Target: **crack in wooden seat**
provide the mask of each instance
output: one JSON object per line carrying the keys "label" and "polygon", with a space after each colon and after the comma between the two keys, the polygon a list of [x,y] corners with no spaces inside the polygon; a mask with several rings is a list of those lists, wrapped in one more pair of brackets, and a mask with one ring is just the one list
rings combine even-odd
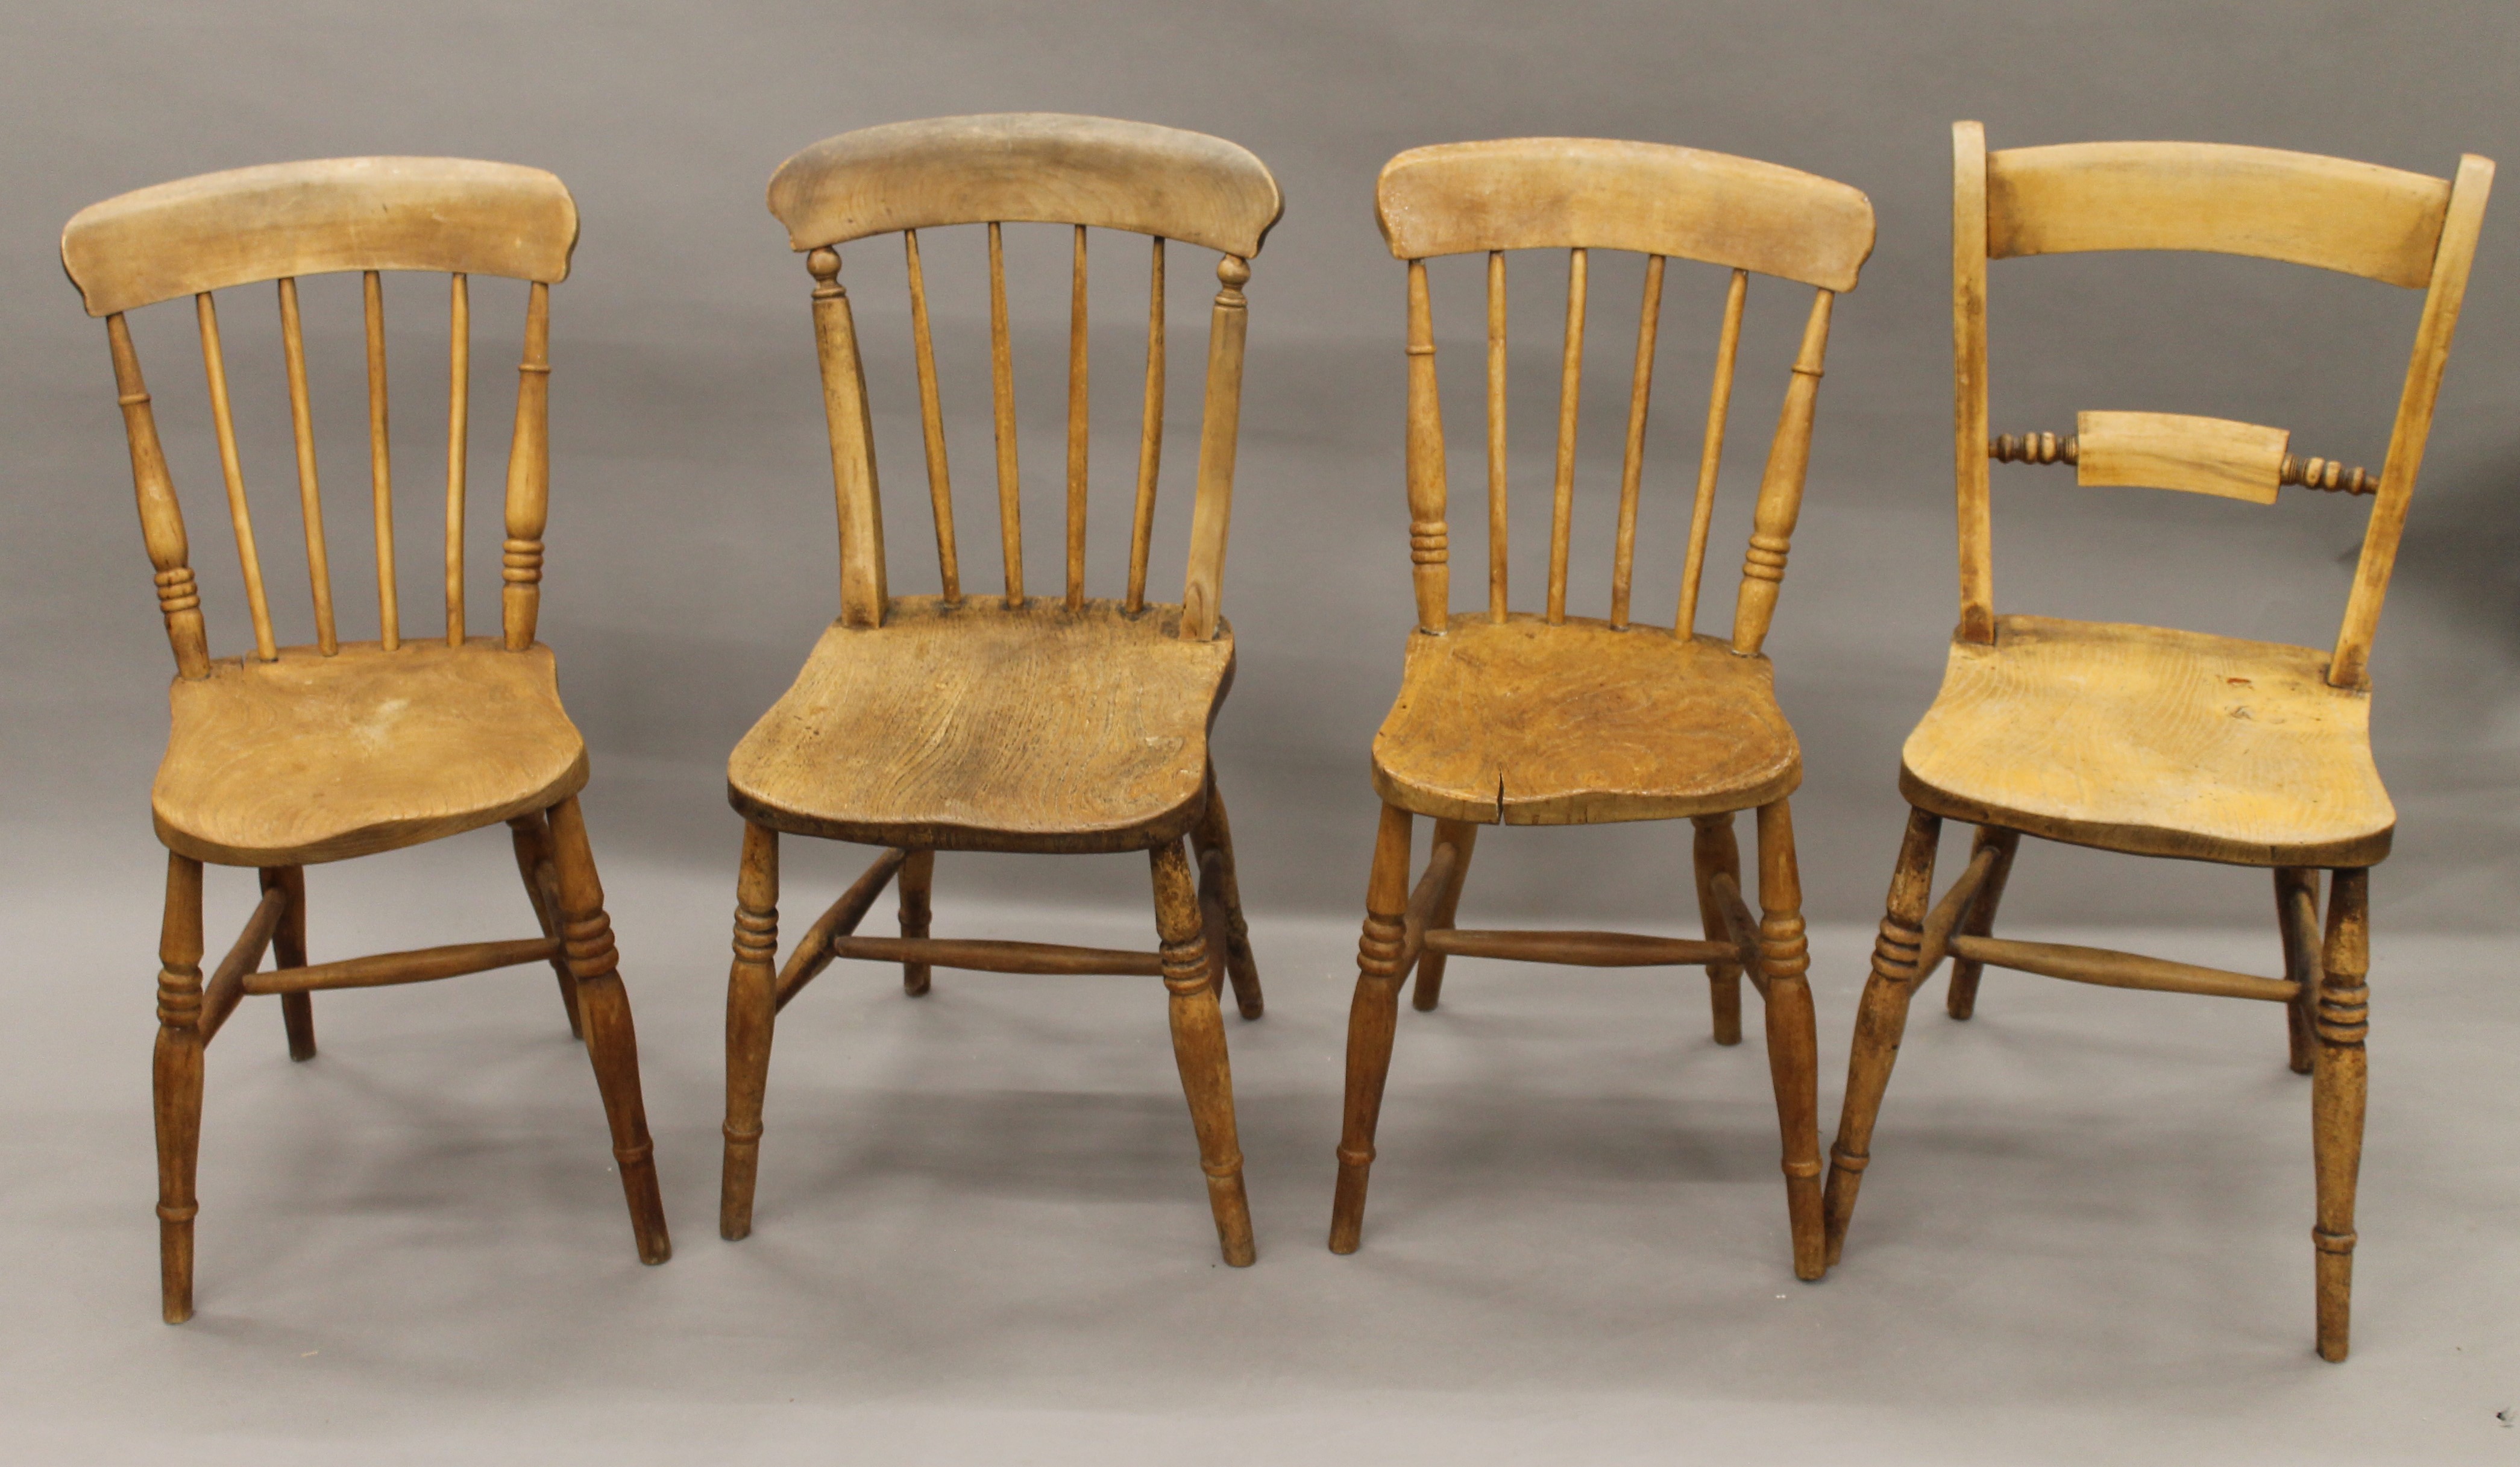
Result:
{"label": "crack in wooden seat", "polygon": [[[1905,744],[1899,787],[1912,805],[1859,1012],[1825,1194],[1827,1260],[1837,1262],[1870,1159],[1872,1135],[1913,995],[1946,956],[1954,958],[1946,1008],[1969,1019],[1986,966],[2105,986],[2277,1001],[2285,1007],[2292,1069],[2312,1076],[2317,1350],[2331,1362],[2348,1356],[2355,1205],[2366,1095],[2368,869],[2390,852],[2396,817],[2370,753],[2367,662],[2467,283],[2494,165],[2466,155],[2452,180],[2297,152],[2179,142],[2085,143],[1988,152],[1980,123],[1954,124],[1955,450],[1960,613],[1941,692]],[[1988,263],[1994,259],[2101,250],[2192,250],[2294,262],[2424,292],[2387,453],[2378,472],[2293,454],[2286,429],[2159,412],[2081,412],[2075,432],[1989,436]],[[2272,507],[2286,485],[2370,498],[2373,505],[2333,651],[2153,628],[1995,612],[1989,462],[2073,463],[2085,486],[2165,488]],[[2272,867],[2283,977],[2231,972],[2110,950],[1995,938],[1991,929],[2023,834],[2130,854]],[[1928,912],[1943,820],[1976,824],[1968,867]],[[2322,934],[2320,870],[2330,871]]]}
{"label": "crack in wooden seat", "polygon": [[1505,824],[1568,824],[1683,818],[1755,808],[1793,792],[1802,772],[1797,740],[1775,698],[1772,664],[1764,657],[1740,657],[1723,640],[1702,636],[1682,640],[1665,629],[1572,617],[1555,626],[1527,613],[1495,624],[1482,612],[1453,615],[1447,636],[1409,638],[1401,690],[1372,746],[1374,787],[1387,802],[1438,820]]}
{"label": "crack in wooden seat", "polygon": [[[249,167],[146,188],[83,209],[63,231],[62,259],[89,313],[105,319],[144,536],[177,676],[170,692],[170,740],[152,793],[156,827],[168,852],[154,1085],[158,1159],[162,1311],[170,1324],[191,1317],[204,1048],[246,996],[278,995],[292,1059],[313,1059],[312,991],[420,982],[536,962],[553,965],[571,1030],[587,1043],[640,1259],[654,1265],[671,1255],[642,1101],[632,1019],[577,795],[588,776],[585,744],[559,702],[553,654],[536,641],[548,503],[549,287],[566,276],[577,233],[576,205],[558,178],[535,168],[464,159],[372,156]],[[304,866],[397,849],[504,821],[539,936],[308,963]],[[383,274],[444,272],[449,278],[442,638],[404,639],[396,569]],[[333,591],[297,278],[352,270],[361,274],[369,440],[368,490],[378,576],[376,641],[342,642]],[[212,658],[190,546],[127,312],[191,295],[253,647],[249,656]],[[258,551],[219,328],[217,291],[275,282],[315,643],[280,645]],[[499,637],[468,636],[466,544],[474,274],[526,283],[525,321],[504,507]],[[262,898],[236,944],[203,981],[203,864],[258,867]]]}
{"label": "crack in wooden seat", "polygon": [[[1776,700],[1765,644],[1797,523],[1833,301],[1853,286],[1874,241],[1869,200],[1845,185],[1768,163],[1668,145],[1560,137],[1448,144],[1404,152],[1382,170],[1376,214],[1392,255],[1407,264],[1407,493],[1418,627],[1408,639],[1401,690],[1372,746],[1372,782],[1382,802],[1349,1026],[1346,1096],[1328,1245],[1337,1254],[1358,1250],[1401,989],[1415,976],[1417,1008],[1435,1009],[1452,956],[1607,967],[1704,966],[1718,1044],[1740,1043],[1742,978],[1763,998],[1795,1274],[1813,1280],[1823,1272],[1814,1023],[1789,797],[1802,774],[1797,740]],[[1586,931],[1488,931],[1458,927],[1458,910],[1480,824],[1566,824],[1688,818],[1702,941]],[[1657,627],[1631,614],[1645,439],[1668,258],[1723,265],[1730,270],[1673,626]],[[1508,251],[1565,249],[1567,289],[1544,610],[1515,613],[1508,600]],[[1605,619],[1569,615],[1567,602],[1591,255],[1605,248],[1645,254]],[[1814,288],[1758,494],[1729,640],[1697,634],[1699,603],[1746,293],[1753,272]],[[1487,609],[1458,614],[1450,606],[1452,528],[1427,259],[1465,252],[1486,254]],[[1757,811],[1759,917],[1744,903],[1732,821],[1743,810]],[[1425,872],[1410,886],[1413,821],[1436,820]]]}

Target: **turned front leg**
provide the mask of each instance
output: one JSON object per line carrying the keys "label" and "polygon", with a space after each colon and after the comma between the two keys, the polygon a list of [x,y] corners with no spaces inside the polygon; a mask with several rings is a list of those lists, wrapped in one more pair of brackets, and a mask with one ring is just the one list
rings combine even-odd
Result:
{"label": "turned front leg", "polygon": [[769,827],[747,822],[742,841],[726,1016],[726,1106],[721,1193],[721,1236],[729,1240],[742,1239],[750,1232],[767,1072],[775,1026],[776,1002],[775,957],[778,944],[779,834]]}
{"label": "turned front leg", "polygon": [[193,1313],[194,1224],[198,1210],[196,1183],[202,1090],[202,974],[199,965],[202,954],[202,863],[170,852],[161,933],[158,1002],[158,1034],[156,1042],[153,1088],[159,1182],[158,1205],[163,1319],[169,1324],[185,1322]]}
{"label": "turned front leg", "polygon": [[1212,982],[1202,914],[1194,880],[1180,839],[1150,851],[1163,980],[1169,996],[1169,1015],[1178,1068],[1192,1114],[1224,1261],[1233,1267],[1247,1267],[1256,1259],[1236,1123],[1230,1067],[1220,1010]]}
{"label": "turned front leg", "polygon": [[1912,809],[1892,880],[1854,1036],[1840,1128],[1832,1147],[1824,1200],[1826,1264],[1836,1264],[1868,1159],[1870,1137],[1903,1035],[1907,1014],[1918,977],[1918,958],[1941,824],[1940,817]]}
{"label": "turned front leg", "polygon": [[1402,962],[1405,911],[1407,907],[1412,817],[1407,811],[1386,804],[1380,818],[1358,958],[1359,974],[1351,1007],[1342,1135],[1337,1151],[1338,1169],[1328,1245],[1332,1253],[1352,1253],[1360,1246],[1362,1222],[1380,1107],[1392,1051],[1400,987],[1407,974]]}
{"label": "turned front leg", "polygon": [[1781,1168],[1785,1176],[1796,1276],[1813,1281],[1825,1271],[1820,1151],[1817,1131],[1817,1051],[1815,1011],[1807,978],[1809,958],[1789,804],[1781,799],[1759,810],[1757,823],[1762,917],[1759,936],[1760,961],[1768,984],[1765,999],[1766,1035],[1782,1145]]}
{"label": "turned front leg", "polygon": [[588,1049],[607,1114],[616,1160],[641,1260],[652,1265],[665,1262],[671,1252],[644,1109],[632,1014],[617,969],[618,956],[578,800],[572,795],[548,812],[564,953],[575,982]]}
{"label": "turned front leg", "polygon": [[2322,962],[2323,970],[2314,1020],[2313,1116],[2318,1222],[2315,1228],[2318,1344],[2321,1357],[2342,1362],[2348,1356],[2353,1255],[2357,1241],[2354,1220],[2366,1099],[2367,968],[2367,869],[2346,869],[2333,872]]}

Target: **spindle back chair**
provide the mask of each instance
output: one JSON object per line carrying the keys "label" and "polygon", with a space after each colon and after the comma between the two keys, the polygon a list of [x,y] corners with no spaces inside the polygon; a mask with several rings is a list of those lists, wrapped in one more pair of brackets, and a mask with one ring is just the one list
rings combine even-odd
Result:
{"label": "spindle back chair", "polygon": [[[63,232],[63,262],[91,315],[105,318],[146,545],[176,667],[169,746],[152,793],[156,827],[169,854],[156,1067],[164,1317],[178,1323],[192,1314],[193,1228],[203,1048],[246,995],[280,994],[292,1059],[314,1056],[311,995],[318,990],[413,982],[548,960],[595,1063],[642,1259],[660,1263],[670,1252],[643,1116],[633,1027],[576,794],[588,778],[585,745],[560,704],[552,652],[535,640],[548,495],[548,289],[566,276],[578,219],[566,188],[543,170],[465,159],[371,157],[277,164],[195,177],[123,195],[79,212]],[[306,964],[303,867],[406,846],[506,821],[541,937]],[[451,275],[443,640],[404,641],[396,581],[382,275],[406,270]],[[335,613],[298,286],[302,276],[362,273],[380,638],[344,643]],[[215,299],[217,290],[276,281],[316,645],[280,646],[250,514]],[[194,300],[217,450],[251,628],[250,654],[211,657],[186,529],[126,313],[189,294]],[[470,276],[506,276],[530,283],[509,469],[500,636],[471,637],[464,593],[471,333]],[[263,897],[239,941],[205,986],[201,975],[202,864],[258,867]]]}
{"label": "spindle back chair", "polygon": [[[2348,1354],[2354,1202],[2364,1102],[2368,868],[2388,855],[2396,817],[2369,752],[2367,657],[2432,419],[2492,179],[2492,162],[2468,155],[2452,180],[2273,149],[2159,142],[2072,144],[1988,153],[1980,123],[1955,124],[1954,291],[1960,616],[1942,691],[1904,748],[1900,786],[1912,809],[1861,1008],[1827,1190],[1828,1256],[1837,1259],[1868,1158],[1872,1131],[1913,993],[1947,956],[1953,960],[1948,1012],[1968,1019],[1986,965],[2123,988],[2261,999],[2286,1005],[2293,1070],[2313,1075],[2318,1348],[2331,1361]],[[2206,250],[2315,266],[2425,292],[2386,457],[2377,472],[2292,454],[2285,429],[2156,413],[2082,413],[2075,433],[1989,436],[1986,265],[1992,259],[2094,250]],[[1989,462],[2074,463],[2083,485],[2161,487],[2272,505],[2287,485],[2374,498],[2340,633],[2331,651],[2153,628],[1994,611]],[[2285,977],[2266,978],[2116,952],[1993,938],[1992,923],[2022,834],[2116,852],[2272,868]],[[1967,867],[1928,913],[1937,840],[1946,818],[1978,826]],[[2331,870],[2323,940],[2318,910],[2321,867]]]}
{"label": "spindle back chair", "polygon": [[[1373,742],[1373,783],[1383,802],[1351,1019],[1346,1114],[1329,1247],[1356,1249],[1400,989],[1415,969],[1417,1007],[1435,1008],[1449,955],[1605,966],[1703,965],[1709,973],[1717,1041],[1739,1042],[1739,980],[1746,971],[1765,1000],[1798,1276],[1822,1272],[1814,1033],[1788,797],[1800,780],[1799,753],[1763,653],[1799,511],[1833,299],[1854,285],[1874,241],[1871,205],[1856,189],[1773,164],[1667,145],[1582,139],[1529,139],[1421,147],[1391,159],[1377,184],[1378,218],[1393,255],[1408,264],[1408,488],[1417,615],[1398,699]],[[1598,933],[1466,931],[1453,925],[1478,824],[1561,824],[1688,817],[1704,942]],[[1634,565],[1666,259],[1676,256],[1731,269],[1673,627],[1633,620]],[[1508,608],[1507,252],[1564,248],[1569,262],[1545,609],[1537,615]],[[1595,249],[1646,254],[1621,476],[1607,620],[1569,616],[1567,602],[1590,255]],[[1729,640],[1699,635],[1695,627],[1749,277],[1756,273],[1815,289],[1759,491]],[[1484,612],[1452,611],[1446,460],[1426,263],[1433,256],[1487,255],[1486,406],[1488,591]],[[1753,922],[1740,895],[1733,815],[1758,810],[1761,919]],[[1434,850],[1413,896],[1408,878],[1414,817],[1435,819]]]}
{"label": "spindle back chair", "polygon": [[[720,1230],[732,1240],[749,1232],[774,1014],[835,957],[900,961],[909,994],[926,993],[934,966],[1012,972],[1161,975],[1225,1259],[1238,1266],[1253,1260],[1217,993],[1230,975],[1243,1016],[1258,1017],[1263,1001],[1236,888],[1230,834],[1205,737],[1232,677],[1234,640],[1220,607],[1238,422],[1248,263],[1282,208],[1276,182],[1253,155],[1218,138],[1140,123],[1055,114],[999,114],[900,123],[842,134],[791,156],[771,179],[768,203],[808,266],[839,519],[840,609],[788,694],[757,723],[729,760],[730,801],[746,822],[729,1001],[727,1124]],[[936,850],[1150,853],[1161,954],[929,938],[929,892]],[[1029,597],[1024,577],[1013,366],[1003,225],[1029,222],[1071,226],[1063,597]],[[1125,597],[1086,596],[1089,459],[1088,230],[1128,231],[1151,238],[1146,376]],[[896,231],[904,241],[909,319],[941,595],[891,597],[866,374],[837,246]],[[921,231],[985,225],[1002,594],[967,594],[962,577]],[[1163,445],[1168,242],[1219,251],[1187,570],[1179,605],[1149,603],[1147,583]],[[777,850],[782,831],[881,846],[885,854],[815,923],[777,974]],[[894,877],[901,881],[901,939],[855,937],[856,925]]]}

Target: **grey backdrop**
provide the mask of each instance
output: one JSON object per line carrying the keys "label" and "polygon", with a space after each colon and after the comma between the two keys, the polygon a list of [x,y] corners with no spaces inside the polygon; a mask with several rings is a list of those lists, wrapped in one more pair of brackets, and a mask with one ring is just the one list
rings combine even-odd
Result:
{"label": "grey backdrop", "polygon": [[[1527,134],[1602,134],[1726,150],[1816,171],[1865,189],[1880,214],[1864,284],[1839,305],[1810,487],[1771,647],[1810,775],[1796,803],[1812,912],[1825,1119],[1901,817],[1899,741],[1937,683],[1954,605],[1948,330],[1948,123],[1984,120],[1996,146],[2134,136],[2297,148],[2447,174],[2462,150],[2519,158],[2511,93],[2520,13],[2505,4],[20,4],[0,9],[0,1454],[50,1460],[1670,1460],[1676,1443],[1734,1460],[2374,1460],[2503,1457],[2520,1179],[2509,1134],[2510,928],[2520,908],[2514,535],[2520,261],[2507,198],[2491,214],[2373,670],[2379,758],[2402,814],[2377,882],[2371,1159],[2365,1171],[2355,1361],[2337,1371],[2311,1359],[2305,1089],[2264,1006],[1992,980],[1977,1020],[1956,1026],[1919,1004],[1845,1265],[1798,1291],[1786,1268],[1767,1084],[1756,1045],[1717,1050],[1692,984],[1519,969],[1461,971],[1439,1015],[1406,1015],[1366,1250],[1322,1248],[1342,1028],[1374,802],[1365,778],[1411,617],[1400,449],[1402,276],[1373,230],[1371,191],[1391,154],[1426,142]],[[1196,128],[1250,147],[1275,169],[1287,213],[1255,265],[1244,431],[1227,599],[1241,673],[1218,732],[1271,1017],[1233,1027],[1261,1265],[1217,1268],[1157,1001],[1134,985],[945,976],[920,1004],[857,964],[783,1017],[758,1228],[742,1246],[712,1238],[718,1031],[737,823],[721,798],[725,754],[836,608],[832,507],[803,273],[761,205],[778,160],[816,139],[883,120],[987,110],[1069,110]],[[633,1263],[590,1086],[533,974],[325,999],[323,1059],[283,1057],[275,1017],[242,1014],[210,1062],[199,1318],[157,1324],[146,1051],[161,858],[145,794],[163,732],[168,659],[148,587],[101,333],[56,264],[59,226],[80,205],[163,179],[267,160],[373,153],[473,155],[544,165],[565,179],[584,220],[575,273],[555,294],[554,493],[544,632],[595,753],[587,803],[637,1005],[676,1261]],[[2079,408],[2201,412],[2292,427],[2302,451],[2375,463],[2388,428],[2417,297],[2272,264],[2165,257],[1999,265],[1994,275],[1995,427],[2069,425]],[[2059,470],[1999,469],[1997,592],[2008,609],[2152,621],[2324,645],[2340,614],[2363,503],[2291,495],[2271,510],[2154,493],[2079,491]],[[2051,847],[2024,853],[2007,921],[2271,971],[2265,875]],[[1686,830],[1517,831],[1490,837],[1465,912],[1680,929]],[[524,915],[496,831],[313,876],[320,957],[516,931]],[[940,931],[1146,941],[1142,862],[948,858],[938,887]],[[443,298],[436,283],[389,280],[406,627],[439,616],[429,547],[442,480]],[[1675,267],[1666,317],[1640,570],[1642,605],[1667,605],[1721,278]],[[233,291],[224,313],[244,447],[283,637],[308,622],[267,293]],[[306,289],[345,636],[372,636],[355,287]],[[137,324],[191,516],[216,650],[246,645],[195,346],[179,304]],[[984,324],[975,244],[930,241],[968,581],[993,578]],[[849,279],[877,374],[895,586],[933,578],[907,386],[907,330],[890,247],[850,251]],[[1055,564],[1064,242],[1011,230],[1036,582]],[[1097,240],[1097,574],[1114,586],[1144,300],[1139,251]],[[1598,610],[1607,559],[1635,262],[1604,262],[1579,467],[1577,610]],[[1709,607],[1726,603],[1803,292],[1754,289]],[[1534,585],[1562,278],[1552,262],[1515,274],[1517,579]],[[477,286],[472,601],[495,616],[496,486],[521,290]],[[1197,251],[1175,255],[1174,443],[1157,586],[1179,584],[1201,305]],[[1436,268],[1458,485],[1480,484],[1475,264]],[[843,869],[842,852],[790,857],[789,912],[811,911]],[[216,879],[215,946],[244,914],[249,880]]]}
{"label": "grey backdrop", "polygon": [[[99,880],[150,881],[144,789],[160,739],[166,659],[152,611],[101,338],[56,268],[57,227],[83,203],[166,178],[271,159],[431,152],[538,163],[569,182],[584,215],[574,276],[556,293],[554,497],[545,631],[593,751],[603,843],[730,869],[736,824],[719,797],[723,754],[788,677],[836,600],[832,521],[801,268],[760,202],[770,169],[809,141],[873,122],[975,110],[1070,109],[1207,130],[1250,146],[1282,179],[1287,211],[1256,263],[1241,465],[1227,598],[1242,667],[1217,739],[1254,910],[1331,912],[1356,906],[1372,820],[1364,751],[1393,689],[1410,609],[1400,459],[1402,274],[1373,230],[1372,178],[1392,152],[1431,141],[1545,133],[1666,140],[1776,160],[1858,185],[1879,210],[1879,247],[1837,318],[1804,517],[1772,645],[1811,772],[1798,806],[1814,917],[1868,920],[1897,839],[1896,747],[1934,690],[1955,602],[1949,505],[1948,122],[1982,117],[1996,146],[2108,137],[2200,138],[2309,150],[2446,174],[2461,151],[2510,155],[2510,9],[2291,4],[1336,6],[990,6],[928,2],[830,6],[22,5],[8,23],[0,423],[9,451],[5,667],[13,821],[79,825]],[[2508,484],[2519,448],[2516,235],[2492,213],[2375,662],[2379,760],[2403,814],[2397,854],[2374,886],[2385,924],[2507,925],[2520,890],[2509,794],[2520,772]],[[1993,278],[1997,429],[2064,427],[2083,406],[2202,412],[2290,426],[2304,452],[2379,462],[2418,295],[2294,267],[2162,257],[2003,265]],[[2005,608],[2141,619],[2323,645],[2332,637],[2365,503],[2290,496],[2271,510],[2164,494],[2079,492],[2066,472],[1998,470],[1998,596]],[[1515,834],[1485,849],[1471,901],[1509,911],[1658,911],[1679,898],[1685,840],[1649,828]],[[2258,876],[2040,849],[2016,878],[2022,917],[2261,922]],[[1642,535],[1640,603],[1669,604],[1721,277],[1674,272]],[[426,557],[443,476],[442,296],[395,281],[397,442],[407,624],[433,624],[439,601]],[[257,289],[227,307],[250,476],[285,636],[307,625],[272,312]],[[849,262],[877,378],[896,586],[932,584],[896,251],[868,246]],[[347,624],[370,636],[354,288],[308,290],[339,596]],[[1056,567],[1064,241],[1026,229],[1012,236],[1036,582]],[[139,318],[221,649],[244,644],[187,311]],[[969,580],[993,578],[984,328],[972,242],[936,240],[937,291]],[[1114,237],[1098,253],[1097,574],[1112,586],[1130,473],[1144,261]],[[1578,510],[1579,608],[1598,612],[1635,303],[1632,260],[1597,283]],[[1803,291],[1755,289],[1706,620],[1726,607]],[[1517,268],[1515,462],[1525,588],[1544,535],[1560,268],[1535,258]],[[493,607],[498,478],[514,378],[515,291],[482,286],[476,316],[474,606]],[[949,862],[945,883],[1136,905],[1140,881],[1093,864]],[[1476,351],[1448,353],[1463,564],[1479,564]],[[1198,351],[1177,349],[1168,508],[1188,499]],[[1476,265],[1436,270],[1450,343],[1474,341]],[[1180,252],[1174,317],[1194,343],[1207,269]],[[1157,557],[1156,584],[1178,588],[1178,535]]]}

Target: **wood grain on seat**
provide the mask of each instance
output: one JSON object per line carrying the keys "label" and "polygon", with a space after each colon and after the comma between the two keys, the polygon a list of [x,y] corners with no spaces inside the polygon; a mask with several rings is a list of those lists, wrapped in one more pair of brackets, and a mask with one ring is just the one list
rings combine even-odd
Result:
{"label": "wood grain on seat", "polygon": [[828,629],[789,690],[738,745],[729,766],[730,802],[747,819],[783,831],[904,848],[1051,851],[1146,850],[1181,838],[1200,810],[1207,771],[1206,731],[1230,682],[1234,654],[1230,630],[1207,643],[1179,640],[1179,607],[1151,606],[1133,618],[1114,600],[1091,600],[1078,612],[1050,601],[948,605],[935,597],[893,600],[880,627]]}
{"label": "wood grain on seat", "polygon": [[1760,807],[1795,789],[1801,771],[1797,739],[1774,698],[1772,666],[1766,657],[1736,655],[1719,638],[1679,638],[1664,629],[1573,617],[1555,626],[1524,613],[1496,624],[1482,612],[1452,616],[1447,635],[1410,637],[1401,693],[1373,744],[1374,785],[1388,803],[1442,820],[1527,824],[1561,824],[1685,817]]}
{"label": "wood grain on seat", "polygon": [[1912,804],[1942,816],[2116,851],[2260,866],[2366,867],[2387,855],[2396,817],[2369,751],[2367,692],[2327,684],[2328,654],[2309,648],[2149,627],[2010,615],[1999,617],[1994,645],[1954,641],[1942,690],[1903,750],[1902,787]]}
{"label": "wood grain on seat", "polygon": [[589,771],[584,742],[560,704],[553,654],[545,645],[511,653],[495,639],[474,638],[460,647],[416,643],[388,652],[375,643],[345,644],[329,658],[313,647],[284,647],[277,660],[216,659],[206,679],[177,679],[171,689],[172,731],[152,796],[157,828],[167,847],[201,862],[264,867],[315,864],[395,849],[540,811],[583,788]]}

